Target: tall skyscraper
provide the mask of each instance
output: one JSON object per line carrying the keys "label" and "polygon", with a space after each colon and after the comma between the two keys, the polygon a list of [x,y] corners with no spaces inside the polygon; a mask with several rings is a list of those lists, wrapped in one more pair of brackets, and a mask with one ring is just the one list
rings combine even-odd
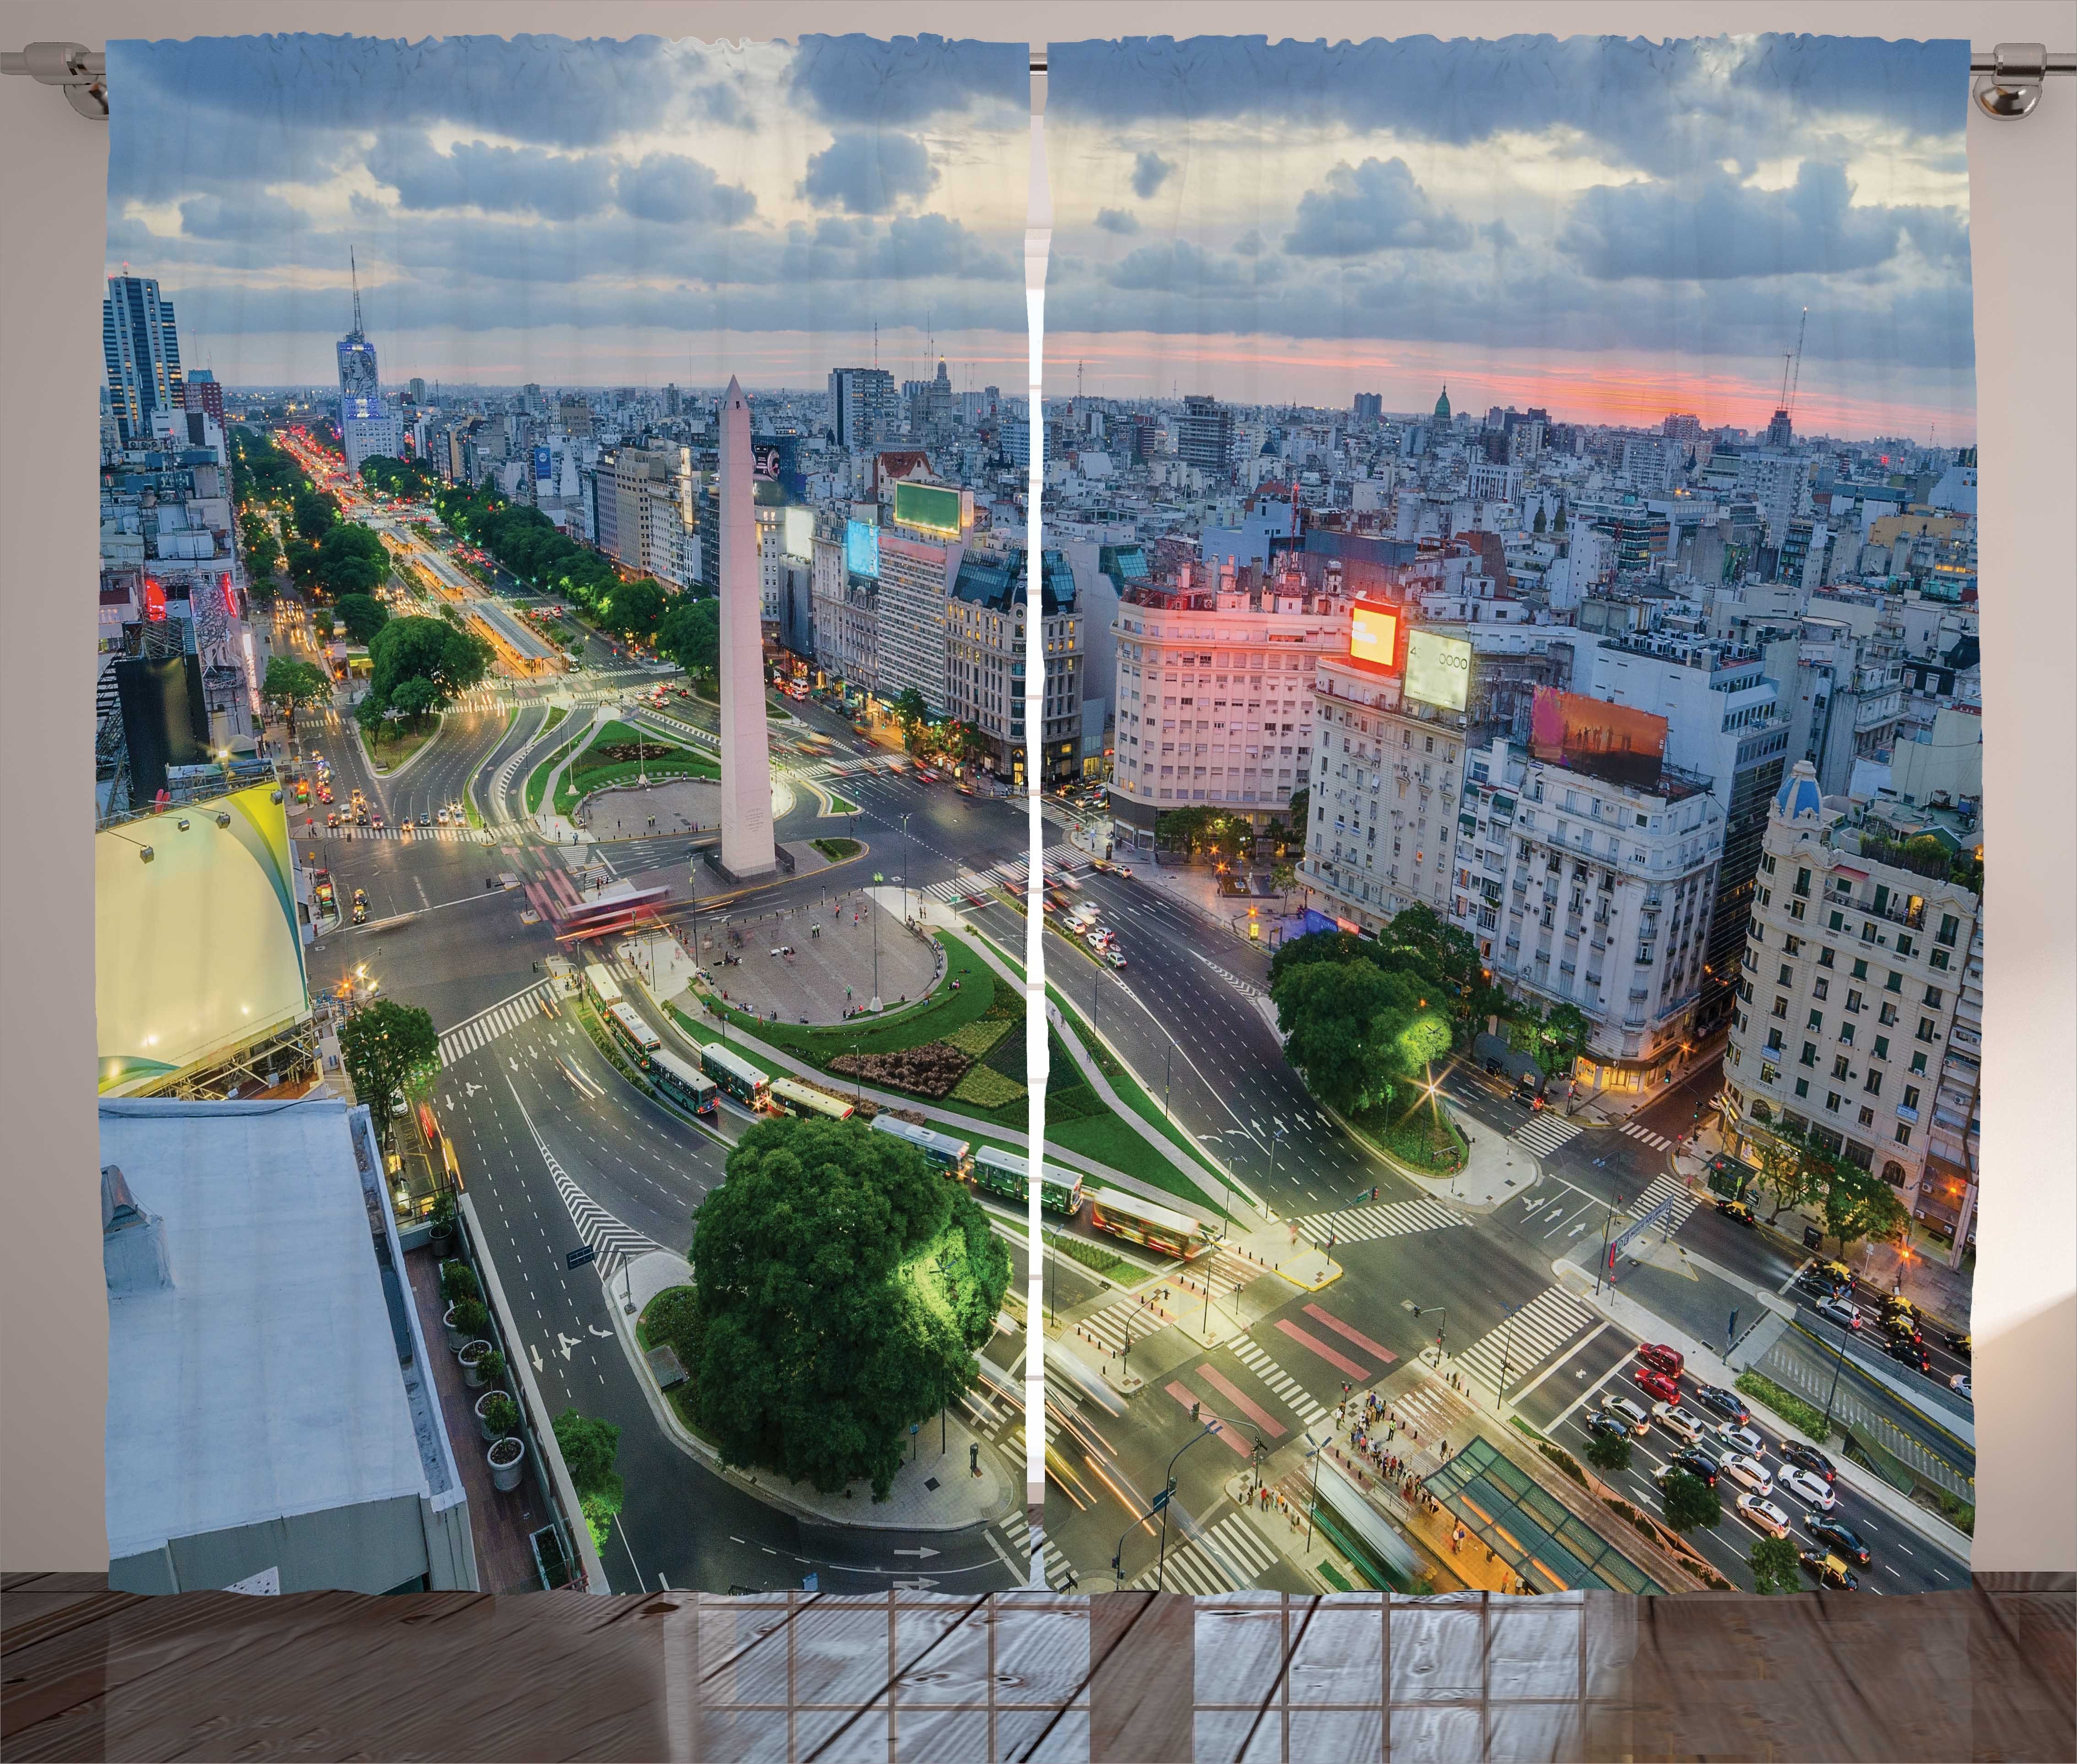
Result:
{"label": "tall skyscraper", "polygon": [[342,445],[348,470],[357,473],[364,459],[380,456],[396,457],[402,451],[402,421],[389,412],[381,393],[377,352],[365,335],[357,284],[357,270],[350,252],[353,314],[352,329],[336,346],[340,393],[339,422]]}
{"label": "tall skyscraper", "polygon": [[733,377],[721,403],[718,463],[721,705],[722,867],[735,880],[769,875],[776,867],[771,804],[771,770],[762,664],[762,576],[755,509],[750,409],[747,397]]}
{"label": "tall skyscraper", "polygon": [[1186,398],[1184,412],[1178,426],[1178,455],[1183,463],[1222,479],[1227,468],[1232,438],[1232,413],[1208,396],[1192,395]]}
{"label": "tall skyscraper", "polygon": [[153,413],[183,408],[183,381],[173,306],[162,296],[157,279],[124,275],[110,277],[103,307],[104,350],[110,396],[119,440],[125,447],[148,444]]}
{"label": "tall skyscraper", "polygon": [[897,396],[892,373],[876,368],[859,368],[832,370],[828,379],[831,430],[838,446],[848,448],[877,446],[894,438],[898,408]]}

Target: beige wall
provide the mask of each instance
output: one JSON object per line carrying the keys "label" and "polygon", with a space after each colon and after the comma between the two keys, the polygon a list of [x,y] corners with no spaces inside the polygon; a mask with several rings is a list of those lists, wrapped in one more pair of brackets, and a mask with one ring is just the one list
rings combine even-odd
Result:
{"label": "beige wall", "polygon": [[[89,1001],[92,702],[68,659],[94,651],[96,408],[107,129],[77,117],[56,92],[15,78],[0,81],[0,161],[11,168],[0,209],[0,381],[10,394],[0,433],[0,512],[11,540],[0,666],[0,1118],[7,1125],[0,1182],[0,1558],[7,1569],[99,1569],[106,1562],[100,1481],[106,1327],[89,1175],[96,1167]],[[2077,634],[2068,489],[2077,478],[2077,366],[2069,314],[2077,308],[2077,81],[2060,80],[2025,123],[1970,122],[1980,435],[1987,460],[1981,500],[1988,821],[1999,838],[1992,859],[1983,1215],[1975,1317],[1980,1446],[1978,1569],[2008,1571],[2077,1567],[2070,1464],[2077,1459],[2077,1236],[2068,1084],[2077,1063],[2071,886],[2077,871],[2077,697],[2069,686]],[[31,41],[305,31],[421,36],[432,31],[766,37],[822,31],[1095,36],[1231,31],[1334,39],[1422,33],[1810,31],[2022,40],[2077,48],[2077,9],[2064,0],[1893,0],[1882,7],[1830,0],[1462,0],[1449,10],[1374,0],[1053,0],[980,8],[944,0],[361,0],[348,14],[313,0],[17,0],[0,13],[8,49]]]}

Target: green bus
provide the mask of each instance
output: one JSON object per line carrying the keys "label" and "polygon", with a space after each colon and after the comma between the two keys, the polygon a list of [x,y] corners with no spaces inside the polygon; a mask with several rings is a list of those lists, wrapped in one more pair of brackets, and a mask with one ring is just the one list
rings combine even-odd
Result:
{"label": "green bus", "polygon": [[705,1044],[701,1050],[701,1068],[727,1096],[747,1108],[763,1112],[770,1109],[769,1080],[763,1071],[718,1042]]}
{"label": "green bus", "polygon": [[[974,1155],[972,1179],[977,1188],[1021,1204],[1027,1199],[1029,1161],[1026,1155],[984,1146]],[[1041,1164],[1040,1200],[1042,1209],[1071,1217],[1080,1210],[1084,1200],[1082,1179],[1077,1172],[1048,1163]]]}

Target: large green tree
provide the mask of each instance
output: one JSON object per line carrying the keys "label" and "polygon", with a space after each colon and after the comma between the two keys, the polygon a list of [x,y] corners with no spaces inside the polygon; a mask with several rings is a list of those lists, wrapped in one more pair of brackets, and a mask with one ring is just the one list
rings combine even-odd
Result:
{"label": "large green tree", "polygon": [[436,709],[442,700],[439,689],[431,680],[419,676],[402,680],[390,695],[389,704],[416,726]]}
{"label": "large green tree", "polygon": [[291,522],[297,533],[307,542],[316,545],[339,519],[339,503],[331,493],[305,489],[294,493],[291,507]]}
{"label": "large green tree", "polygon": [[1842,1256],[1854,1243],[1867,1238],[1889,1238],[1905,1227],[1909,1216],[1896,1190],[1872,1171],[1840,1158],[1830,1159],[1822,1204],[1826,1233],[1835,1240]]}
{"label": "large green tree", "polygon": [[605,1547],[612,1520],[625,1504],[625,1483],[615,1464],[621,1429],[611,1421],[585,1416],[572,1406],[555,1417],[552,1428],[596,1547]]}
{"label": "large green tree", "polygon": [[253,594],[261,599],[271,598],[273,592],[272,576],[281,560],[281,548],[270,520],[258,510],[242,510],[239,518],[240,538],[248,565]]}
{"label": "large green tree", "polygon": [[387,1132],[392,1096],[421,1071],[429,1069],[439,1055],[439,1036],[430,1014],[423,1009],[382,998],[360,1006],[348,1016],[338,1033],[341,1059],[360,1101],[370,1108],[377,1123]]}
{"label": "large green tree", "polygon": [[280,707],[285,714],[291,740],[294,739],[295,718],[298,709],[325,701],[330,696],[332,682],[323,669],[314,664],[281,655],[270,655],[261,685],[262,699]]}
{"label": "large green tree", "polygon": [[360,523],[340,522],[327,528],[319,543],[315,576],[316,584],[334,597],[367,595],[387,580],[390,572],[390,558],[378,535]]}
{"label": "large green tree", "polygon": [[398,689],[407,679],[423,679],[431,683],[437,693],[436,702],[446,702],[481,681],[492,660],[489,646],[482,639],[438,618],[408,617],[392,619],[378,630],[368,645],[371,674],[368,698],[375,701],[377,714],[390,706]]}
{"label": "large green tree", "polygon": [[1684,1536],[1696,1529],[1713,1528],[1722,1516],[1721,1500],[1716,1488],[1686,1471],[1675,1470],[1661,1483],[1664,1523],[1671,1529]]}
{"label": "large green tree", "polygon": [[1290,967],[1272,991],[1288,1054],[1314,1095],[1334,1108],[1359,1114],[1390,1101],[1401,1088],[1424,1073],[1429,1062],[1448,1052],[1451,1036],[1446,1017],[1426,1001],[1418,978],[1381,968],[1367,959],[1319,961]]}
{"label": "large green tree", "polygon": [[606,629],[623,637],[647,638],[656,630],[669,604],[669,597],[654,578],[644,577],[616,585],[600,601],[597,614]]}
{"label": "large green tree", "polygon": [[1588,1442],[1585,1454],[1589,1462],[1608,1475],[1618,1475],[1628,1468],[1631,1460],[1633,1450],[1631,1440],[1625,1435],[1612,1431],[1595,1432]]}
{"label": "large green tree", "polygon": [[349,593],[342,596],[335,604],[335,614],[351,642],[364,646],[370,643],[377,632],[389,620],[390,614],[382,603],[367,593]]}
{"label": "large green tree", "polygon": [[1753,1147],[1759,1185],[1767,1189],[1772,1207],[1767,1223],[1773,1224],[1783,1211],[1805,1207],[1820,1200],[1823,1192],[1824,1163],[1821,1156],[1811,1155],[1813,1150],[1803,1130],[1784,1121],[1756,1127],[1749,1137]]}
{"label": "large green tree", "polygon": [[658,651],[690,674],[710,678],[718,674],[719,664],[719,601],[715,597],[690,598],[681,596],[662,616],[656,630]]}
{"label": "large green tree", "polygon": [[697,1296],[689,1373],[697,1419],[730,1463],[761,1466],[832,1493],[855,1479],[869,1479],[876,1500],[887,1496],[911,1427],[955,1402],[972,1380],[975,1354],[990,1336],[1010,1273],[1008,1254],[966,1192],[928,1167],[913,1148],[868,1131],[860,1122],[799,1120],[760,1123],[729,1154],[723,1183],[701,1204],[691,1254]]}

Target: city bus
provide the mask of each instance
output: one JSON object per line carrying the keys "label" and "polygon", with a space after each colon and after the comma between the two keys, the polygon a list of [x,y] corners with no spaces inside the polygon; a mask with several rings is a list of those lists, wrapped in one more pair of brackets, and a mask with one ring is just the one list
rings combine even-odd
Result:
{"label": "city bus", "polygon": [[607,968],[597,962],[585,964],[583,972],[585,988],[595,1003],[603,1011],[624,1001],[624,994],[617,980]]}
{"label": "city bus", "polygon": [[[976,1188],[1022,1204],[1028,1196],[1028,1162],[1026,1155],[984,1146],[974,1156],[973,1179]],[[1083,1180],[1078,1172],[1046,1163],[1041,1167],[1041,1209],[1070,1217],[1080,1211],[1084,1200]]]}
{"label": "city bus", "polygon": [[638,1064],[646,1067],[663,1046],[660,1039],[646,1021],[625,1002],[609,1005],[603,1013],[605,1020],[617,1038],[635,1057]]}
{"label": "city bus", "polygon": [[696,1115],[711,1117],[716,1113],[718,1085],[711,1079],[668,1050],[660,1050],[649,1057],[650,1074],[659,1092],[672,1102]]}
{"label": "city bus", "polygon": [[781,1075],[769,1082],[770,1100],[785,1113],[797,1117],[817,1117],[839,1121],[849,1118],[855,1112],[855,1105],[789,1076]]}
{"label": "city bus", "polygon": [[1196,1219],[1155,1203],[1114,1189],[1097,1187],[1087,1192],[1091,1225],[1174,1258],[1188,1261],[1207,1247],[1206,1229]]}
{"label": "city bus", "polygon": [[871,1124],[873,1130],[906,1142],[921,1152],[928,1165],[959,1179],[966,1179],[972,1172],[972,1162],[970,1142],[884,1113],[876,1116]]}
{"label": "city bus", "polygon": [[718,1042],[704,1044],[701,1050],[701,1068],[725,1094],[748,1108],[761,1111],[770,1106],[769,1080],[761,1070]]}

